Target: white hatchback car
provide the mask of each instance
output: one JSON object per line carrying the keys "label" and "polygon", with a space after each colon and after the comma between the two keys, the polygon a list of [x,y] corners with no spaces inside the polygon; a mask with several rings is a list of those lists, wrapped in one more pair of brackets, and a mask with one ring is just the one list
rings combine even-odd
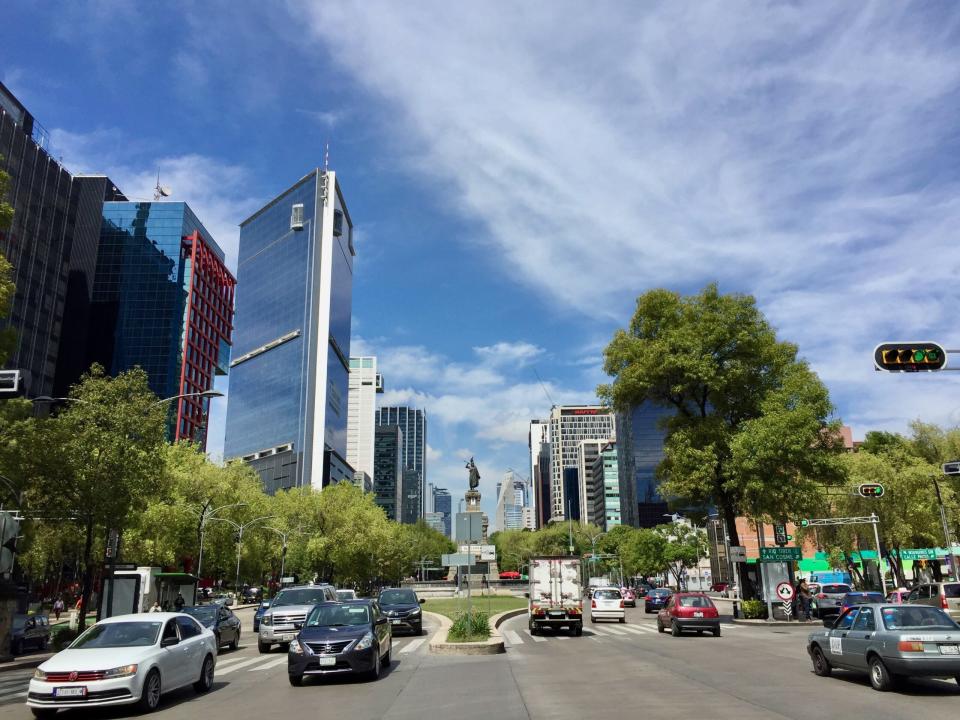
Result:
{"label": "white hatchback car", "polygon": [[595,589],[591,598],[590,621],[595,622],[599,620],[618,620],[621,624],[626,622],[623,596],[619,588],[612,587]]}
{"label": "white hatchback car", "polygon": [[192,684],[197,692],[207,692],[212,688],[217,652],[215,635],[189,615],[177,613],[147,613],[119,616],[103,620],[88,629],[67,648],[40,665],[29,685],[27,704],[37,718],[52,717],[58,709],[129,704],[137,703],[142,711],[150,712],[158,707],[162,693]]}

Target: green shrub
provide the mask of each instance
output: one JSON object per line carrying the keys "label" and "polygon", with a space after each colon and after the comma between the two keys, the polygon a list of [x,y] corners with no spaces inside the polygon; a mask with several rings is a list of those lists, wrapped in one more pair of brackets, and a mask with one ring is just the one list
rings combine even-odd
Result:
{"label": "green shrub", "polygon": [[490,635],[488,614],[475,609],[472,613],[462,612],[458,613],[448,633],[448,640],[455,642],[472,642],[486,640]]}
{"label": "green shrub", "polygon": [[741,606],[742,614],[745,619],[766,619],[767,615],[767,608],[765,603],[758,599],[742,600]]}

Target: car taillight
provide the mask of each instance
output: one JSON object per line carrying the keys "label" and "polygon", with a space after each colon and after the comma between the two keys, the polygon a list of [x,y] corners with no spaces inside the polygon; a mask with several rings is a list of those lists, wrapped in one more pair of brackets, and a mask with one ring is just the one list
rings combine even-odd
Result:
{"label": "car taillight", "polygon": [[945,610],[949,610],[949,605],[946,597],[945,594],[941,594],[940,597],[940,605],[941,609]]}
{"label": "car taillight", "polygon": [[624,602],[625,601],[621,599],[619,606],[621,609],[625,607]]}
{"label": "car taillight", "polygon": [[826,599],[827,596],[823,593],[819,593],[816,597],[818,598],[816,599]]}
{"label": "car taillight", "polygon": [[900,641],[898,644],[898,650],[902,652],[923,652],[924,648],[922,642],[914,641]]}
{"label": "car taillight", "polygon": [[595,600],[591,600],[591,608],[595,608],[597,607],[596,602]]}

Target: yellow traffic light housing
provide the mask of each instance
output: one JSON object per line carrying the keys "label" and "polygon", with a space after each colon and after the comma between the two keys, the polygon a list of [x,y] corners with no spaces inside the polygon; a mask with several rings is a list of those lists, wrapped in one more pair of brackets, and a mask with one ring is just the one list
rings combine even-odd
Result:
{"label": "yellow traffic light housing", "polygon": [[874,356],[876,369],[881,371],[894,372],[906,372],[937,371],[945,368],[947,360],[946,352],[939,344],[932,342],[892,342],[878,345],[875,350]]}

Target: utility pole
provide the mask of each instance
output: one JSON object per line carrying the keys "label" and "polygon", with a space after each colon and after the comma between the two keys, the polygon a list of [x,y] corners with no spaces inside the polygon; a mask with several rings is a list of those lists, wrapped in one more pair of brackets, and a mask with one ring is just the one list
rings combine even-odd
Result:
{"label": "utility pole", "polygon": [[957,581],[960,576],[956,564],[956,558],[953,554],[953,545],[949,531],[949,527],[938,481],[936,477],[933,477],[933,483],[935,488],[941,521],[946,545],[945,545],[950,571],[951,579]]}

